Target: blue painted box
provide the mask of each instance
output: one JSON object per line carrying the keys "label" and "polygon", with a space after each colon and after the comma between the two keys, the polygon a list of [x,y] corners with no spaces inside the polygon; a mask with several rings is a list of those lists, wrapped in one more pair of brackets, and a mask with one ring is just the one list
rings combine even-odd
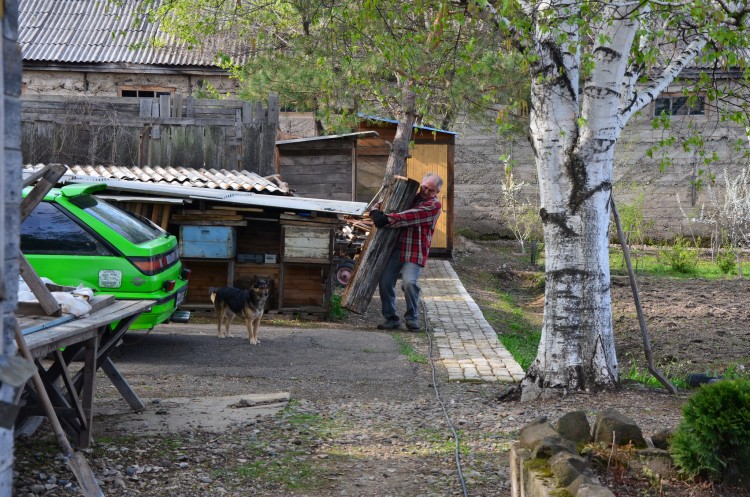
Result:
{"label": "blue painted box", "polygon": [[236,233],[234,227],[220,226],[200,226],[184,225],[180,227],[180,238],[179,242],[181,258],[201,258],[224,259],[231,259],[235,257],[237,248],[236,243]]}

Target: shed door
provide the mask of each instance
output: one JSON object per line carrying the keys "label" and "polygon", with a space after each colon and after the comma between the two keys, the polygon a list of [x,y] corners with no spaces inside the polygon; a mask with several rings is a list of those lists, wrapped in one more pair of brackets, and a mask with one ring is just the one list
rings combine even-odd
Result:
{"label": "shed door", "polygon": [[406,166],[406,172],[408,177],[420,182],[424,176],[429,173],[433,173],[437,174],[442,178],[444,183],[439,198],[442,204],[442,212],[438,220],[432,241],[431,247],[437,249],[447,249],[447,240],[448,200],[446,194],[447,189],[448,173],[447,156],[448,158],[448,145],[442,144],[431,144],[427,146],[421,146],[418,144],[410,149],[411,158],[407,159]]}

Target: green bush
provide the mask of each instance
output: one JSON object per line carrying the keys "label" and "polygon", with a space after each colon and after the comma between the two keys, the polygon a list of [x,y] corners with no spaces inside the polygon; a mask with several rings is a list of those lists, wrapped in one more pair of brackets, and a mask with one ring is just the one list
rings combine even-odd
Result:
{"label": "green bush", "polygon": [[329,318],[335,321],[344,319],[347,315],[348,311],[341,306],[341,302],[342,296],[339,294],[332,294],[331,297],[329,313]]}
{"label": "green bush", "polygon": [[716,258],[716,263],[719,268],[723,274],[728,275],[736,275],[738,267],[737,264],[737,254],[734,250],[730,249],[725,249],[720,251]]}
{"label": "green bush", "polygon": [[699,261],[699,257],[696,245],[691,244],[687,239],[682,236],[677,236],[674,241],[672,246],[663,248],[659,251],[659,258],[661,262],[675,271],[682,274],[689,274],[695,271]]}
{"label": "green bush", "polygon": [[737,380],[724,380],[713,384],[705,385],[689,399],[683,409],[683,419],[672,439],[670,449],[675,462],[684,474],[689,477],[701,476],[718,482],[730,475],[750,475],[750,380]]}

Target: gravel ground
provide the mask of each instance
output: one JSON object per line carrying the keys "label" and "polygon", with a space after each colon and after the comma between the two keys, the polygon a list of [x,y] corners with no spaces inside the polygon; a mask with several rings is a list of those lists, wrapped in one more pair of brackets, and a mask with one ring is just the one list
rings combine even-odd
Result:
{"label": "gravel ground", "polygon": [[[430,361],[431,345],[429,334],[373,330],[379,319],[377,296],[365,315],[351,315],[341,322],[279,326],[265,321],[260,331],[261,346],[250,346],[240,324],[233,325],[233,338],[219,339],[210,321],[158,326],[152,333],[133,333],[112,359],[153,414],[171,417],[170,398],[196,398],[196,421],[181,429],[154,430],[133,428],[133,422],[145,423],[143,415],[131,412],[103,374],[97,377],[96,405],[99,412],[119,412],[95,417],[95,444],[84,452],[107,496],[191,497],[196,496],[325,496],[398,497],[425,496],[510,497],[508,451],[523,426],[543,414],[553,421],[569,411],[584,409],[592,423],[598,411],[611,406],[638,421],[647,436],[665,427],[676,426],[686,394],[673,396],[627,384],[622,391],[597,395],[577,394],[562,399],[522,403],[506,398],[506,385],[448,381],[446,371],[437,363],[434,372]],[[62,459],[46,423],[32,438],[17,440],[14,495],[26,497],[77,495],[76,482]],[[218,422],[228,396],[289,393],[290,403],[271,416],[249,408],[246,417],[227,426]],[[460,440],[458,467],[453,429]]]}
{"label": "gravel ground", "polygon": [[[592,419],[601,407],[615,405],[625,413],[645,421],[644,432],[672,424],[679,409],[679,399],[635,388],[615,395],[574,396],[552,403],[522,403],[501,401],[502,385],[448,381],[445,372],[437,366],[434,383],[430,363],[410,362],[398,349],[408,343],[423,356],[429,355],[430,338],[424,333],[384,333],[365,330],[267,327],[261,330],[261,346],[252,347],[235,331],[234,338],[218,339],[212,325],[167,325],[143,336],[133,336],[114,361],[150,410],[163,410],[171,397],[217,398],[230,395],[288,392],[292,402],[277,415],[248,418],[220,431],[211,428],[212,412],[206,409],[198,427],[152,435],[121,426],[133,413],[95,418],[96,441],[91,449],[84,451],[107,496],[395,496],[464,496],[456,464],[455,446],[449,421],[460,437],[461,473],[470,496],[509,496],[508,449],[523,425],[543,414],[554,418],[585,405]],[[74,496],[76,483],[61,458],[45,424],[33,438],[17,441],[17,474],[15,496]],[[105,377],[100,377],[96,402],[100,409],[125,406]],[[650,403],[661,406],[659,410],[641,409]],[[437,385],[444,411],[433,385]]]}

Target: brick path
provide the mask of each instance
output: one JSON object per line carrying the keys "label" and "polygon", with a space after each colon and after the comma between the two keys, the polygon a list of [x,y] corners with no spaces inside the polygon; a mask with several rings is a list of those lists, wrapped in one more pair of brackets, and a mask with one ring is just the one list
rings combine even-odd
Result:
{"label": "brick path", "polygon": [[495,332],[484,317],[478,306],[466,290],[453,269],[449,261],[430,259],[420,275],[421,296],[425,306],[426,314],[441,360],[448,371],[450,380],[468,380],[496,382],[519,382],[524,376],[523,370],[499,341]]}

